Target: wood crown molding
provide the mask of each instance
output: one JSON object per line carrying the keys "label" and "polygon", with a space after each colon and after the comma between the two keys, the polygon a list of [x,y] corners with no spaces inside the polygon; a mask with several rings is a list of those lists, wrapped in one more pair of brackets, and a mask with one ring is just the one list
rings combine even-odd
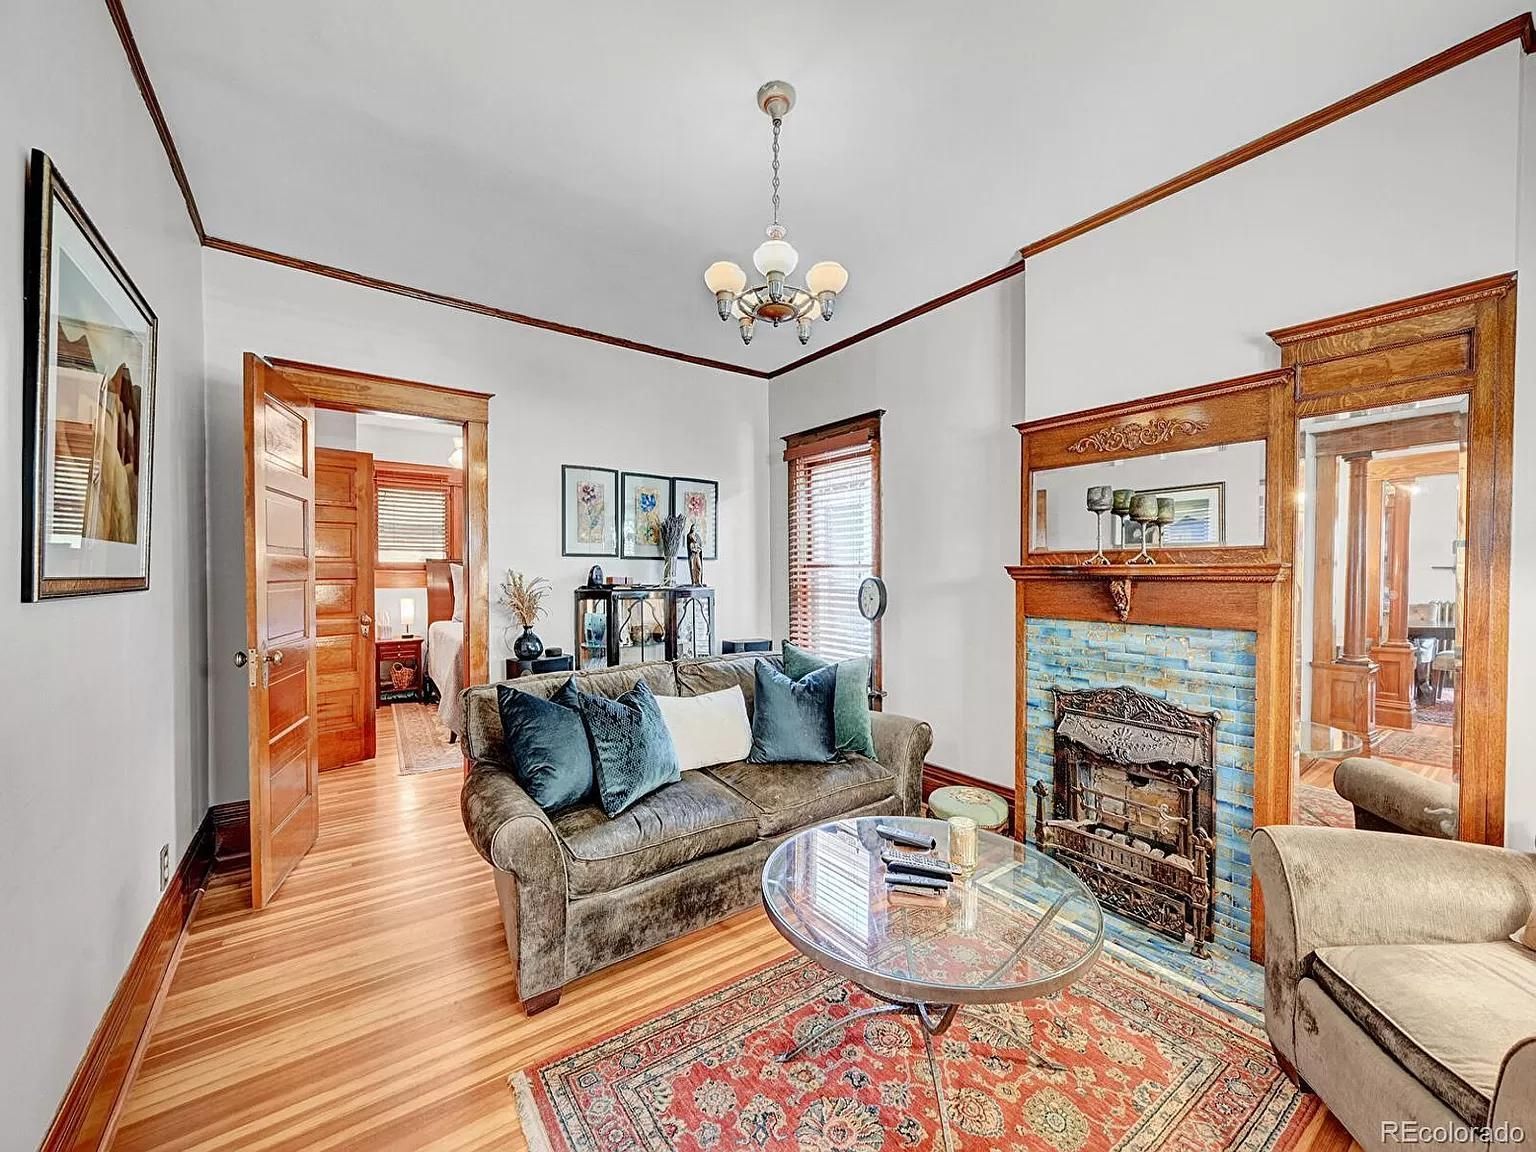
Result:
{"label": "wood crown molding", "polygon": [[1022,434],[1031,434],[1072,425],[1079,425],[1102,419],[1124,424],[1124,418],[1190,403],[1245,392],[1261,390],[1290,382],[1292,374],[1289,369],[1277,369],[1166,392],[1123,403],[1112,403],[1088,409],[1057,414],[1015,424],[1014,428]]}
{"label": "wood crown molding", "polygon": [[105,0],[130,66],[184,199],[196,234],[204,247],[422,301],[643,353],[764,380],[773,380],[1023,272],[1028,259],[1258,157],[1505,44],[1518,40],[1526,54],[1536,52],[1536,25],[1530,12],[1522,13],[1368,87],[1069,226],[1020,248],[1019,259],[966,284],[775,369],[765,370],[694,355],[539,318],[482,303],[395,282],[209,235],[205,230],[187,175],[120,0]]}
{"label": "wood crown molding", "polygon": [[1281,348],[1303,341],[1410,318],[1416,316],[1507,294],[1517,283],[1517,273],[1509,272],[1387,303],[1270,331],[1266,334]]}
{"label": "wood crown molding", "polygon": [[217,817],[214,809],[208,810],[162,894],[126,970],[113,995],[74,1074],[40,1148],[40,1152],[78,1152],[109,1147],[181,954],[186,935],[216,860]]}

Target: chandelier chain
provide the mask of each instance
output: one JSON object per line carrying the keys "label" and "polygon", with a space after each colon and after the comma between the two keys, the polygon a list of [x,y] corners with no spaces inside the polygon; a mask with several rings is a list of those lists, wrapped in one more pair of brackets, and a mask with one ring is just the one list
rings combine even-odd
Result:
{"label": "chandelier chain", "polygon": [[772,122],[773,126],[772,159],[772,187],[773,191],[772,198],[773,215],[772,222],[776,227],[779,223],[780,197],[780,134],[782,122],[781,118],[775,117]]}

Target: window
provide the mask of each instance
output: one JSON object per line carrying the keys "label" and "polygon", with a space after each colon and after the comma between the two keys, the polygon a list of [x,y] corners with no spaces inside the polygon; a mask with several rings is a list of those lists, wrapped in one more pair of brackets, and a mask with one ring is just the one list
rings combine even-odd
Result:
{"label": "window", "polygon": [[879,573],[879,441],[880,411],[785,438],[789,479],[788,553],[789,557],[789,640],[824,657],[840,659],[864,656],[871,658],[872,692],[878,692],[880,677],[878,621],[873,627],[858,611],[856,591],[865,577]]}
{"label": "window", "polygon": [[379,483],[377,487],[377,539],[378,561],[383,564],[418,564],[427,560],[450,559],[449,494],[447,487],[425,488]]}

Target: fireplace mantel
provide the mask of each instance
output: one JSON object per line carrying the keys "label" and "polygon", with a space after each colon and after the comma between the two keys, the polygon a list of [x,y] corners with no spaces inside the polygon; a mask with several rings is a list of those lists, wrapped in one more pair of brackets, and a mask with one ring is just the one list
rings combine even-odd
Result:
{"label": "fireplace mantel", "polygon": [[[1105,602],[1112,607],[1121,622],[1129,621],[1133,615],[1137,585],[1170,583],[1180,586],[1196,584],[1238,585],[1245,584],[1272,585],[1288,582],[1290,575],[1290,565],[1256,563],[1248,564],[1067,565],[1035,564],[1008,566],[1007,571],[1016,582],[1049,583],[1102,584]],[[1161,619],[1153,622],[1169,624],[1199,624],[1198,620]]]}

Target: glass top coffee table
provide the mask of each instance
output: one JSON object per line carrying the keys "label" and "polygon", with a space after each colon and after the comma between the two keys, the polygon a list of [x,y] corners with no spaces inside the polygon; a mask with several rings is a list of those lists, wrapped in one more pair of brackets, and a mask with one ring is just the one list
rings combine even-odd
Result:
{"label": "glass top coffee table", "polygon": [[[945,1032],[959,1010],[1045,997],[1075,982],[1091,968],[1103,950],[1104,922],[1097,898],[1072,872],[1037,850],[997,834],[978,831],[977,867],[951,884],[941,905],[907,906],[887,891],[881,853],[894,847],[875,833],[881,823],[935,838],[937,855],[949,858],[947,822],[892,816],[837,821],[802,831],[778,846],[765,865],[762,882],[764,905],[771,922],[797,950],[863,988],[883,1003],[839,1017],[778,1058],[791,1060],[828,1035],[874,1015],[899,1014],[915,1017],[922,1033],[948,1144],[948,1127],[932,1038]],[[1061,1066],[1039,1054],[991,1012],[986,1023],[1012,1039],[1032,1062],[1061,1070]]]}

